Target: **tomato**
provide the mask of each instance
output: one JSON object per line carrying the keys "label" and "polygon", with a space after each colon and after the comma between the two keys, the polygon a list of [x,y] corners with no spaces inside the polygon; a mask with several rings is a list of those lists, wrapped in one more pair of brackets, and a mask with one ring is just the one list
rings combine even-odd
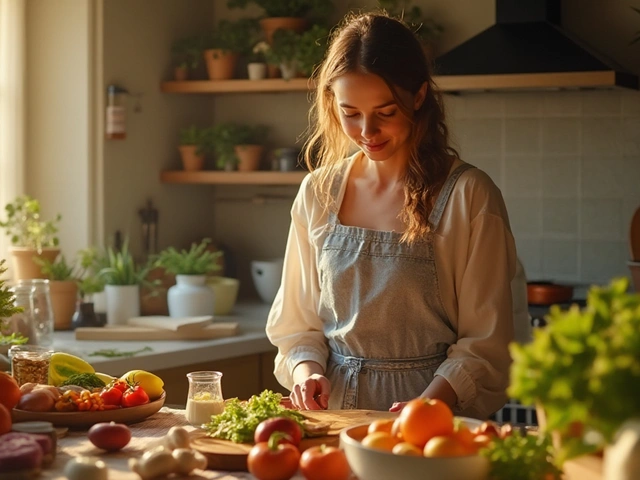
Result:
{"label": "tomato", "polygon": [[124,392],[122,396],[122,407],[132,407],[142,405],[149,403],[149,398],[145,391],[139,386],[134,386],[136,387],[131,387]]}
{"label": "tomato", "polygon": [[298,469],[300,458],[300,452],[294,445],[287,443],[280,443],[281,438],[284,434],[280,432],[276,432],[270,437],[268,442],[261,442],[254,445],[249,452],[247,459],[247,465],[249,472],[259,480],[287,480],[294,476]]}
{"label": "tomato", "polygon": [[300,470],[305,479],[310,480],[324,480],[328,479],[335,480],[349,480],[351,471],[344,452],[341,449],[334,447],[324,445],[311,447],[302,453],[299,464]]}
{"label": "tomato", "polygon": [[387,451],[391,452],[395,445],[399,443],[399,440],[395,437],[393,437],[390,433],[382,432],[374,432],[364,437],[361,443],[365,447],[373,449]]}
{"label": "tomato", "polygon": [[454,431],[452,437],[456,439],[459,443],[465,446],[469,451],[469,453],[474,453],[477,449],[473,444],[475,436],[466,424],[457,418],[454,424]]}
{"label": "tomato", "polygon": [[408,402],[401,412],[399,418],[400,428],[400,432],[404,441],[411,443],[422,449],[430,439],[436,436],[446,436],[453,433],[454,426],[453,421],[454,417],[452,412],[446,403],[436,399],[430,399],[418,398]]}
{"label": "tomato", "polygon": [[21,391],[15,379],[9,374],[4,372],[0,372],[0,404],[7,408],[10,412],[17,405],[21,397]]}
{"label": "tomato", "polygon": [[10,432],[12,428],[12,419],[10,411],[2,404],[0,402],[0,436]]}
{"label": "tomato", "polygon": [[448,457],[465,456],[471,454],[469,448],[460,442],[453,436],[434,436],[426,444],[423,452],[425,457]]}
{"label": "tomato", "polygon": [[114,380],[114,381],[107,385],[107,387],[114,388],[119,390],[122,392],[126,391],[130,386],[128,383],[122,380],[118,379]]}
{"label": "tomato", "polygon": [[108,451],[116,451],[125,447],[131,439],[131,431],[126,425],[113,422],[107,422],[94,424],[88,431],[88,439],[98,448]]}
{"label": "tomato", "polygon": [[277,431],[287,435],[281,438],[281,442],[290,443],[297,447],[300,443],[303,433],[302,429],[296,421],[287,417],[273,417],[261,422],[256,429],[254,435],[254,443],[267,442],[271,436],[271,434]]}
{"label": "tomato", "polygon": [[383,432],[391,434],[393,426],[395,419],[379,419],[372,422],[369,426],[367,432],[368,434],[376,432]]}
{"label": "tomato", "polygon": [[111,386],[104,387],[100,393],[100,397],[105,405],[120,406],[122,402],[123,391],[116,387],[109,385]]}
{"label": "tomato", "polygon": [[397,455],[418,456],[423,456],[423,451],[418,448],[414,445],[410,443],[406,442],[402,442],[395,445],[392,450],[392,453]]}

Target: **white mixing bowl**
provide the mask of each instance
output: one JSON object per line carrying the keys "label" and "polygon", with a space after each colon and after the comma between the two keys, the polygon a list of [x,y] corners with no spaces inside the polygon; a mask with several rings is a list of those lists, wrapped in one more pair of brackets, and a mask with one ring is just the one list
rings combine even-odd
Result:
{"label": "white mixing bowl", "polygon": [[251,261],[251,271],[253,281],[259,296],[266,303],[271,304],[275,298],[281,282],[283,266],[283,258],[257,261]]}

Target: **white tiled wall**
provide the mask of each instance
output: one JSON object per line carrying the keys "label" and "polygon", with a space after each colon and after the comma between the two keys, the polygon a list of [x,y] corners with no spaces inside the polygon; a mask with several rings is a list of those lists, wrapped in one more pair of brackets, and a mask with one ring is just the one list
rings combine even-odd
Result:
{"label": "white tiled wall", "polygon": [[529,278],[590,283],[606,283],[614,276],[628,275],[626,262],[629,258],[628,229],[633,211],[640,206],[640,93],[620,90],[610,91],[588,91],[466,94],[446,97],[452,135],[463,159],[485,170],[503,191],[519,253]]}

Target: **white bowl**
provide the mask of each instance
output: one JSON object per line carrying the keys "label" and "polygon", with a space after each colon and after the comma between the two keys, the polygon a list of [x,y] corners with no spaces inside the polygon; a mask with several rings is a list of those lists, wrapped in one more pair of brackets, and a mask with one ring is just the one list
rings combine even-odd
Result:
{"label": "white bowl", "polygon": [[[344,450],[349,464],[354,474],[361,480],[388,480],[392,479],[413,480],[486,480],[489,470],[489,462],[486,458],[476,455],[453,457],[419,457],[404,455],[398,455],[388,452],[372,449],[362,446],[361,441],[367,434],[368,424],[343,429],[340,434],[340,447]],[[461,418],[472,428],[480,424],[476,419]]]}
{"label": "white bowl", "polygon": [[280,286],[283,268],[283,258],[278,259],[257,261],[251,261],[251,271],[253,281],[259,296],[265,303],[272,304]]}
{"label": "white bowl", "polygon": [[231,312],[236,302],[239,288],[239,280],[234,278],[226,277],[209,277],[206,282],[209,287],[214,291],[214,315],[226,315]]}

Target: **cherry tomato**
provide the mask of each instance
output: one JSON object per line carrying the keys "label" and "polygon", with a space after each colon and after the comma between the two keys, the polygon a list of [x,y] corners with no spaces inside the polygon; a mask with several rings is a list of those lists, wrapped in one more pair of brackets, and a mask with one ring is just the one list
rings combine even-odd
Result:
{"label": "cherry tomato", "polygon": [[249,472],[259,480],[287,480],[294,476],[298,469],[300,458],[300,452],[294,445],[287,443],[280,443],[281,437],[286,435],[280,432],[276,432],[271,435],[268,442],[261,442],[254,445],[249,452],[247,459],[247,464]]}
{"label": "cherry tomato", "polygon": [[141,405],[145,404],[149,402],[149,398],[147,394],[141,387],[136,385],[137,386],[131,387],[124,392],[122,396],[122,407],[132,407]]}
{"label": "cherry tomato", "polygon": [[117,389],[123,392],[125,391],[131,386],[124,381],[119,379],[117,379],[113,381],[106,387],[109,387]]}
{"label": "cherry tomato", "polygon": [[100,393],[100,397],[101,397],[105,405],[109,405],[120,406],[122,402],[123,391],[118,388],[111,386],[104,387]]}
{"label": "cherry tomato", "polygon": [[256,429],[254,436],[254,443],[267,442],[272,434],[277,431],[285,433],[287,436],[282,437],[281,443],[282,442],[290,443],[297,447],[300,443],[303,434],[302,429],[296,421],[287,417],[273,417],[261,422]]}
{"label": "cherry tomato", "polygon": [[335,480],[348,480],[350,476],[351,471],[344,452],[339,448],[323,445],[310,447],[302,453],[300,460],[300,470],[306,480],[324,480],[328,479]]}

